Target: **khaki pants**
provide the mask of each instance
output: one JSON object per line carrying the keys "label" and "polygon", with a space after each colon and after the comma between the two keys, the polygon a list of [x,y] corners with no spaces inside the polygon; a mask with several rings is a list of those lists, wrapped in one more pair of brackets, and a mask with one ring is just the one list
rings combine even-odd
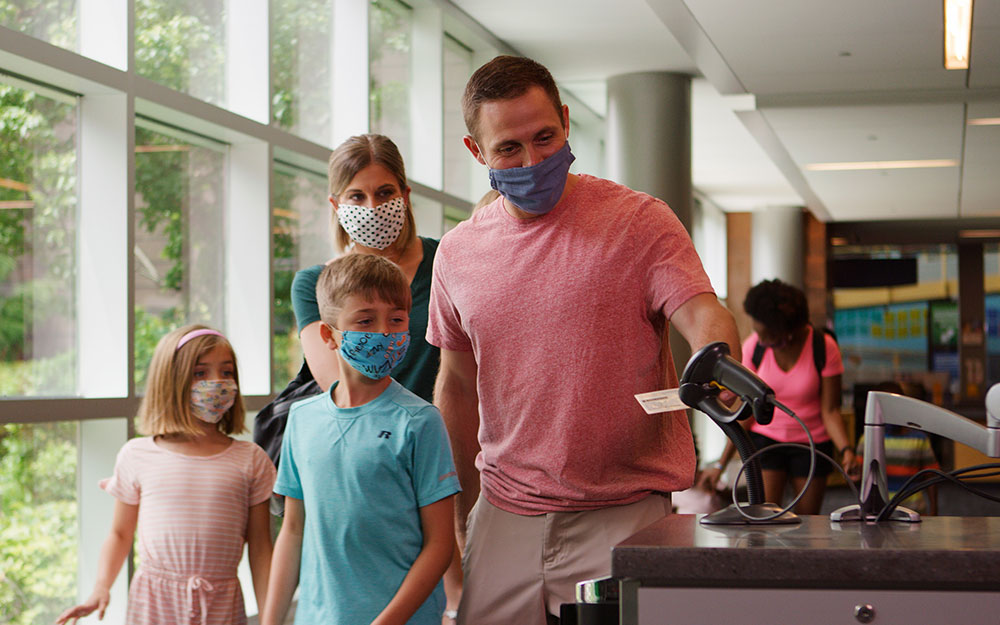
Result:
{"label": "khaki pants", "polygon": [[670,497],[663,495],[651,495],[633,504],[580,512],[550,513],[534,516],[513,514],[496,508],[481,495],[469,516],[466,548],[463,557],[464,584],[457,625],[543,625],[559,614],[561,603],[575,603],[575,586],[577,582],[610,575],[611,547],[671,512]]}

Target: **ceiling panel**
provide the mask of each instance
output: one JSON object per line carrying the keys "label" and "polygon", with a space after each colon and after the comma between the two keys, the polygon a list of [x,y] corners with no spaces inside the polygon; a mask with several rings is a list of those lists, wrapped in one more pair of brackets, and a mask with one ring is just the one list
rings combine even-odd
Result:
{"label": "ceiling panel", "polygon": [[735,2],[731,0],[687,0],[686,4],[748,91],[758,94],[824,91],[964,87],[965,72],[948,72],[942,68],[942,11],[940,2],[872,2],[868,0],[797,0],[793,2]]}
{"label": "ceiling panel", "polygon": [[[960,104],[815,107],[764,110],[765,116],[797,165],[802,169],[808,183],[835,220],[913,217],[957,217],[962,150],[962,129],[964,122],[964,106]],[[810,171],[805,169],[808,164],[872,161],[920,160],[927,159],[954,159],[955,167],[930,169],[858,171]]]}
{"label": "ceiling panel", "polygon": [[806,172],[805,176],[811,187],[823,200],[834,221],[856,221],[886,219],[910,219],[953,218],[958,216],[957,206],[959,182],[959,168],[859,171]]}
{"label": "ceiling panel", "polygon": [[961,103],[913,105],[877,106],[809,107],[765,110],[765,115],[797,164],[801,166],[811,163],[929,159],[961,159],[962,131],[964,120],[964,108]]}
{"label": "ceiling panel", "polygon": [[603,80],[614,75],[641,71],[662,70],[696,73],[697,69],[682,48],[663,26],[646,3],[641,0],[527,0],[510,0],[504,3],[493,0],[456,0],[455,4],[498,37],[522,53],[543,62],[559,81]]}
{"label": "ceiling panel", "polygon": [[[966,126],[965,155],[962,176],[961,217],[969,217],[1000,216],[1000,125],[981,126],[977,125]],[[991,103],[970,103],[968,111],[968,119],[989,118],[1000,119],[1000,101]]]}
{"label": "ceiling panel", "polygon": [[974,29],[972,41],[970,78],[969,87],[1000,87],[1000,2],[995,0],[985,1],[981,0],[974,3],[974,12],[973,19]]}

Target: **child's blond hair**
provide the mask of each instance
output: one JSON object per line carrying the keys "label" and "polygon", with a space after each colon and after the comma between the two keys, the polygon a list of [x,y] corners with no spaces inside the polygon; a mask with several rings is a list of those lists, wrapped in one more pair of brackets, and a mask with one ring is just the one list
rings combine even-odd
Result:
{"label": "child's blond hair", "polygon": [[138,415],[138,431],[146,435],[185,434],[197,436],[203,432],[191,410],[191,390],[195,367],[201,357],[218,346],[223,344],[232,353],[233,377],[237,384],[236,398],[233,405],[216,425],[226,435],[245,432],[245,409],[239,387],[238,370],[235,353],[225,337],[215,334],[205,334],[191,338],[178,349],[178,344],[185,335],[196,330],[211,330],[206,325],[190,324],[168,333],[159,342],[154,352],[148,373],[146,393],[141,402]]}
{"label": "child's blond hair", "polygon": [[370,300],[379,299],[410,312],[412,304],[412,296],[407,278],[396,264],[383,257],[371,254],[349,253],[334,260],[325,267],[318,278],[316,288],[317,301],[321,319],[326,324],[336,326],[337,320],[346,298],[352,295],[359,295]]}

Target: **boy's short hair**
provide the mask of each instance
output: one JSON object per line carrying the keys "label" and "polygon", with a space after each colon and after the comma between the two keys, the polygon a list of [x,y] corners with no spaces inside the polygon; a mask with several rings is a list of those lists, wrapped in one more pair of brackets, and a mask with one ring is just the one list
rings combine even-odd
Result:
{"label": "boy's short hair", "polygon": [[409,283],[402,271],[396,264],[383,257],[373,254],[349,253],[338,258],[328,264],[322,271],[317,281],[316,290],[317,300],[321,321],[335,327],[346,297],[357,295],[373,300],[378,299],[392,304],[409,312],[413,303]]}
{"label": "boy's short hair", "polygon": [[478,133],[479,111],[482,104],[489,101],[514,99],[523,95],[532,87],[541,87],[551,100],[559,118],[562,119],[562,104],[558,88],[548,69],[536,61],[523,57],[502,55],[496,57],[482,66],[472,75],[467,83],[462,100],[463,117],[470,135],[475,139]]}

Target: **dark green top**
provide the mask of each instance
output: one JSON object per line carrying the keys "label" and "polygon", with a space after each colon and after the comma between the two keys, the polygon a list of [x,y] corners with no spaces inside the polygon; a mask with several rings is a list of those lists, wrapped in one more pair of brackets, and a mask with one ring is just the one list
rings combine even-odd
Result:
{"label": "dark green top", "polygon": [[[433,388],[439,365],[440,352],[438,348],[428,343],[425,338],[428,319],[428,310],[433,261],[438,245],[438,240],[420,237],[423,248],[423,256],[411,284],[412,304],[409,328],[411,340],[406,356],[390,375],[406,388],[431,403]],[[291,289],[291,298],[299,330],[320,319],[315,289],[318,278],[324,266],[316,265],[296,272]]]}

